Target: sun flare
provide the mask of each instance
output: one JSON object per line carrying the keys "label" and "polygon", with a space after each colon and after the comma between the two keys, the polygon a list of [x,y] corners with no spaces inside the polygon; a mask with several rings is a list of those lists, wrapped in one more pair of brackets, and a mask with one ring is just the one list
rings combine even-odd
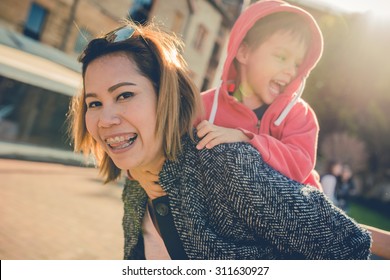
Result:
{"label": "sun flare", "polygon": [[375,17],[385,17],[390,19],[390,1],[386,0],[369,0],[371,1],[363,0],[341,0],[343,1],[337,0],[301,0],[295,2],[300,3],[310,3],[313,5],[317,4],[318,5],[323,5],[327,7],[349,13],[369,13]]}

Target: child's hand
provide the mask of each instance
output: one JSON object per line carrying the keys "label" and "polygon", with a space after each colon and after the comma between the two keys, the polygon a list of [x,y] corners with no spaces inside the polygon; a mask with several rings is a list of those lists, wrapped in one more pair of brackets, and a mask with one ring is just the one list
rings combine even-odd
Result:
{"label": "child's hand", "polygon": [[226,128],[210,124],[207,120],[203,120],[197,127],[197,134],[199,138],[203,138],[196,146],[198,150],[205,148],[210,149],[219,144],[223,143],[246,142],[250,139],[243,133],[243,132],[237,129]]}

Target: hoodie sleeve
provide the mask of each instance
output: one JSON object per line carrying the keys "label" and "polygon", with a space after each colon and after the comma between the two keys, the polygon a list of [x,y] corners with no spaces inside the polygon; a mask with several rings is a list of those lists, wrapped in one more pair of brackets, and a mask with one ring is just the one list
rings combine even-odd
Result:
{"label": "hoodie sleeve", "polygon": [[216,161],[221,157],[219,168],[223,170],[226,180],[223,191],[228,207],[228,211],[232,211],[250,227],[261,240],[265,239],[288,259],[368,259],[370,252],[371,239],[370,234],[327,200],[323,193],[310,186],[306,186],[294,181],[290,180],[264,163],[255,150],[249,145],[237,143],[236,144],[219,148],[220,153],[213,156]]}
{"label": "hoodie sleeve", "polygon": [[262,133],[258,135],[249,131],[241,129],[250,139],[249,143],[259,151],[266,163],[286,176],[299,182],[304,182],[314,168],[316,160],[317,145],[319,128],[317,119],[312,109],[307,105],[302,102],[298,102],[287,116],[280,126],[275,126],[273,123],[269,128],[271,135]]}

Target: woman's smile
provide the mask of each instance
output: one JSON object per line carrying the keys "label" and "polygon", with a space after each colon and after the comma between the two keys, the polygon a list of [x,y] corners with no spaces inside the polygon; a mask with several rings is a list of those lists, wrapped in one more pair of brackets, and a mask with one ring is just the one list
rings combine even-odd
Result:
{"label": "woman's smile", "polygon": [[138,135],[136,133],[132,133],[130,134],[123,134],[110,136],[106,138],[104,140],[109,148],[113,152],[124,152],[128,150],[130,149],[127,149],[133,147],[135,142],[137,139]]}
{"label": "woman's smile", "polygon": [[105,150],[118,168],[126,170],[154,165],[154,161],[161,156],[162,140],[155,137],[156,123],[157,94],[150,80],[140,73],[138,67],[131,58],[122,53],[111,55],[103,56],[91,62],[86,70],[85,79],[85,102],[87,107],[86,118],[87,129],[91,135]]}

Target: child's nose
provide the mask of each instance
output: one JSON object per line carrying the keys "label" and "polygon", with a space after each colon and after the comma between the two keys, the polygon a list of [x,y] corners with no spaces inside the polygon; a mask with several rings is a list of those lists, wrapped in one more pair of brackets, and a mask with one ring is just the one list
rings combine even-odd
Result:
{"label": "child's nose", "polygon": [[297,72],[297,68],[295,63],[289,63],[284,70],[284,72],[290,76],[290,78],[294,78],[296,76]]}
{"label": "child's nose", "polygon": [[120,124],[120,118],[116,111],[113,108],[109,107],[105,107],[107,108],[102,108],[99,118],[98,126],[102,128],[106,128],[110,127],[114,125]]}

